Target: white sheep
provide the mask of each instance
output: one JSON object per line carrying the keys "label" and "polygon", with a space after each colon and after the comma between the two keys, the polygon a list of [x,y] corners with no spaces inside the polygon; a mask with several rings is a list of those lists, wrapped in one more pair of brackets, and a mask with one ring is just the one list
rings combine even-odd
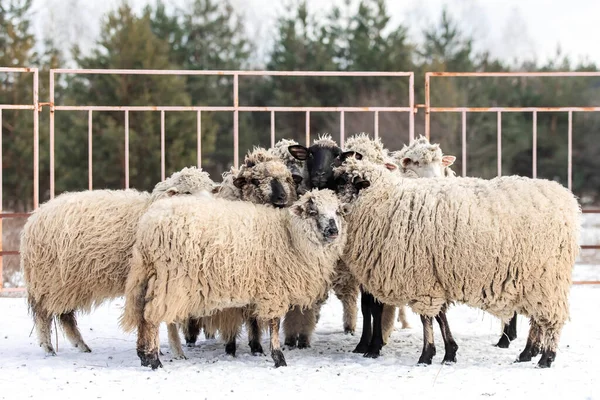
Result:
{"label": "white sheep", "polygon": [[[214,191],[214,197],[235,201],[246,201],[255,204],[262,204],[280,208],[290,206],[297,200],[296,187],[296,182],[282,159],[263,147],[256,147],[245,156],[244,162],[239,169],[233,168],[223,175],[223,181]],[[226,354],[235,355],[236,349],[236,339],[239,335],[242,325],[246,322],[249,338],[249,344],[252,354],[262,354],[263,350],[260,341],[261,328],[257,322],[245,308],[230,308],[199,319],[190,319],[182,322],[183,327],[191,326],[198,330],[197,325],[205,325],[205,333],[212,337],[218,332],[225,344]],[[181,341],[175,324],[168,324],[168,336],[171,350],[175,359],[186,359],[185,355],[181,346]],[[188,344],[195,342],[196,337],[185,337]]]}
{"label": "white sheep", "polygon": [[243,202],[218,199],[199,199],[192,197],[175,197],[154,204],[141,218],[127,282],[125,311],[121,318],[122,327],[128,331],[138,328],[137,350],[143,366],[159,367],[157,332],[160,322],[175,323],[190,317],[206,316],[223,309],[250,307],[258,321],[268,321],[271,335],[271,353],[276,367],[286,365],[278,338],[279,322],[291,306],[309,307],[328,290],[335,263],[342,253],[346,238],[342,216],[344,208],[331,190],[315,191],[305,194],[288,209],[279,209]]}
{"label": "white sheep", "polygon": [[53,316],[57,316],[69,341],[82,352],[91,352],[89,346],[84,341],[76,324],[75,311],[88,312],[105,301],[123,295],[128,271],[128,260],[134,242],[138,219],[152,203],[163,197],[175,194],[195,194],[212,191],[214,184],[208,174],[200,169],[193,167],[176,172],[164,181],[157,184],[151,194],[131,189],[123,190],[98,190],[64,193],[41,205],[28,219],[21,234],[20,261],[27,289],[29,309],[33,317],[40,345],[48,355],[56,355],[51,340],[51,324]]}
{"label": "white sheep", "polygon": [[399,179],[386,169],[366,161],[350,159],[334,171],[340,185],[339,195],[343,201],[351,201],[351,211],[347,219],[348,241],[342,258],[365,289],[386,304],[408,305],[421,316],[424,327],[424,348],[419,362],[429,364],[434,354],[432,319],[449,303],[458,302],[487,311],[504,321],[512,317],[515,311],[530,318],[530,329],[527,344],[517,361],[530,361],[535,347],[540,346],[542,355],[537,366],[549,367],[554,360],[561,330],[569,315],[569,297],[572,269],[579,251],[580,207],[574,195],[557,182],[513,176],[492,179],[464,178]]}

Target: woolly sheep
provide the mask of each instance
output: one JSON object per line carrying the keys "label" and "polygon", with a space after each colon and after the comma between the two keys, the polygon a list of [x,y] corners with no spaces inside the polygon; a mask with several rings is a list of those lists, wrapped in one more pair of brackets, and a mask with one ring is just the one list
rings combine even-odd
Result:
{"label": "woolly sheep", "polygon": [[340,186],[339,196],[344,201],[351,201],[351,212],[347,218],[348,240],[343,259],[362,285],[382,302],[399,305],[407,304],[420,315],[424,326],[424,348],[419,362],[429,364],[435,352],[433,338],[432,319],[449,303],[458,302],[487,311],[504,321],[510,319],[515,311],[530,318],[530,329],[526,346],[517,361],[530,361],[535,347],[540,347],[542,353],[538,367],[550,367],[555,358],[561,330],[569,315],[569,293],[572,281],[572,270],[578,251],[580,206],[572,193],[557,182],[514,176],[486,180],[477,178],[458,178],[404,179],[400,182],[386,169],[366,161],[350,159],[334,172]]}
{"label": "woolly sheep", "polygon": [[342,150],[332,138],[329,134],[320,135],[309,148],[299,144],[289,146],[288,151],[294,158],[300,161],[304,161],[308,177],[307,186],[309,189],[315,188],[322,189],[326,188],[331,189],[335,189],[334,184],[333,174],[331,166],[342,153]]}
{"label": "woolly sheep", "polygon": [[[392,153],[397,163],[402,166],[404,172],[413,171],[420,177],[435,177],[439,176],[454,177],[457,175],[449,167],[456,161],[454,156],[443,155],[441,150],[438,144],[430,144],[427,138],[421,135],[420,137],[408,146],[405,145],[402,150]],[[517,315],[515,313],[509,323],[503,325],[503,332],[496,346],[503,348],[508,348],[512,340],[516,339],[517,335]],[[442,170],[440,172],[440,164]]]}
{"label": "woolly sheep", "polygon": [[179,193],[196,194],[202,191],[211,191],[214,185],[207,173],[193,166],[177,172],[164,181],[157,184],[151,194],[131,189],[123,190],[95,190],[62,194],[40,206],[28,219],[21,234],[20,261],[27,287],[29,308],[33,318],[40,345],[48,355],[56,355],[51,340],[51,323],[53,316],[57,317],[70,342],[82,352],[91,352],[89,346],[84,341],[76,324],[75,311],[89,312],[104,301],[124,295],[125,282],[129,268],[128,261],[135,238],[138,219],[152,203],[163,197]]}
{"label": "woolly sheep", "polygon": [[255,317],[260,321],[268,321],[271,335],[271,354],[277,368],[286,364],[278,339],[279,322],[290,306],[306,307],[312,305],[328,288],[335,263],[342,253],[346,238],[342,215],[345,210],[332,191],[309,191],[288,209],[277,209],[245,202],[187,197],[175,197],[154,204],[141,219],[131,261],[131,271],[127,281],[125,310],[120,323],[127,332],[138,328],[137,350],[143,366],[159,367],[157,332],[160,322],[174,323],[189,317],[209,315],[218,310],[250,306]]}
{"label": "woolly sheep", "polygon": [[[297,198],[293,177],[281,159],[263,147],[256,147],[245,156],[243,165],[238,169],[233,168],[224,174],[223,181],[214,191],[215,197],[235,201],[246,201],[256,204],[264,204],[279,208],[291,206]],[[225,342],[226,354],[235,355],[236,349],[236,340],[242,325],[242,321],[246,320],[249,336],[249,344],[252,354],[264,353],[260,341],[260,330],[255,319],[242,317],[248,310],[232,308],[198,320],[192,319],[183,322],[182,326],[192,327],[194,331],[199,332],[197,325],[204,324],[206,334],[213,337],[218,331]],[[168,324],[169,342],[175,359],[185,359],[175,324]],[[196,341],[197,334],[185,336],[188,347]]]}

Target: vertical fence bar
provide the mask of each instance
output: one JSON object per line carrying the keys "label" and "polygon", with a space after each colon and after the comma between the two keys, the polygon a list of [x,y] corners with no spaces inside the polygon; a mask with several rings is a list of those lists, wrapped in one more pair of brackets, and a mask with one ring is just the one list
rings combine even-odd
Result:
{"label": "vertical fence bar", "polygon": [[341,111],[340,114],[340,146],[342,149],[344,145],[345,123],[345,115],[344,111]]}
{"label": "vertical fence bar", "polygon": [[415,116],[414,99],[414,73],[411,73],[409,77],[409,105],[410,109],[409,116],[409,141],[411,144],[414,139],[414,120]]}
{"label": "vertical fence bar", "polygon": [[498,168],[498,176],[501,176],[502,172],[502,160],[501,156],[502,152],[501,141],[501,124],[502,118],[501,120],[502,115],[500,111],[498,111],[497,114],[497,154],[498,162],[497,160]]}
{"label": "vertical fence bar", "polygon": [[379,111],[375,111],[374,114],[374,137],[376,140],[379,136]]}
{"label": "vertical fence bar", "polygon": [[165,181],[165,111],[161,109],[160,119],[161,117],[160,124],[160,130],[161,162],[161,181]]}
{"label": "vertical fence bar", "polygon": [[197,167],[201,168],[201,158],[202,160],[201,153],[201,111],[197,109]]}
{"label": "vertical fence bar", "polygon": [[537,178],[537,111],[533,111],[533,118],[532,151],[532,176],[534,179]]}
{"label": "vertical fence bar", "polygon": [[271,138],[271,147],[274,147],[275,143],[275,112],[273,111],[272,110],[270,114],[271,119],[270,120]]}
{"label": "vertical fence bar", "polygon": [[125,148],[124,152],[125,166],[125,188],[129,188],[129,110],[125,110]]}
{"label": "vertical fence bar", "polygon": [[88,189],[91,190],[93,189],[93,177],[92,148],[93,145],[92,140],[92,110],[89,110],[88,113]]}
{"label": "vertical fence bar", "polygon": [[33,79],[33,93],[34,113],[33,117],[34,131],[34,144],[33,155],[34,171],[33,194],[33,203],[34,209],[37,209],[39,205],[39,73],[37,69],[35,69]]}
{"label": "vertical fence bar", "polygon": [[[0,213],[2,213],[3,207],[3,194],[2,190],[3,184],[3,172],[2,167],[3,163],[2,154],[3,154],[2,143],[3,138],[2,131],[2,108],[0,108]],[[0,292],[3,288],[3,257],[4,256],[0,255]],[[4,219],[0,218],[0,252],[4,251],[3,250],[3,220]]]}
{"label": "vertical fence bar", "polygon": [[238,169],[239,147],[239,109],[238,111],[239,103],[239,78],[238,74],[234,74],[233,81],[233,85],[234,113],[234,167]]}
{"label": "vertical fence bar", "polygon": [[54,163],[55,159],[54,154],[54,136],[55,114],[55,105],[54,82],[54,71],[50,69],[49,80],[49,84],[50,112],[49,119],[50,123],[49,130],[49,174],[50,172],[49,183],[50,199],[54,199],[55,188],[55,184]]}
{"label": "vertical fence bar", "polygon": [[308,147],[310,146],[310,111],[306,111],[305,120],[305,146]]}
{"label": "vertical fence bar", "polygon": [[464,177],[466,176],[467,166],[467,146],[466,125],[466,111],[462,111],[462,176]]}
{"label": "vertical fence bar", "polygon": [[429,73],[426,73],[425,78],[425,135],[428,140],[430,140],[430,77]]}
{"label": "vertical fence bar", "polygon": [[569,110],[568,115],[568,189],[572,191],[572,126],[573,112]]}

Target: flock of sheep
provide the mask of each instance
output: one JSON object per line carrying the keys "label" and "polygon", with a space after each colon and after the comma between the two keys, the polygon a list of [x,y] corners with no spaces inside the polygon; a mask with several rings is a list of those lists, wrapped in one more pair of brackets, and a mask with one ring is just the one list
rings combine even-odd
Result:
{"label": "flock of sheep", "polygon": [[217,185],[199,168],[185,168],[156,185],[151,193],[134,190],[96,190],[62,194],[40,206],[29,218],[22,233],[20,252],[29,303],[40,345],[47,354],[55,354],[51,341],[51,321],[56,316],[70,342],[83,352],[91,352],[77,327],[75,312],[88,312],[108,299],[124,296],[126,301],[120,324],[125,331],[137,331],[137,353],[143,366],[162,367],[159,357],[159,325],[166,322],[170,347],[175,358],[185,358],[180,339],[181,330],[188,345],[194,344],[201,329],[209,337],[219,334],[228,354],[236,354],[236,340],[245,325],[252,354],[262,353],[261,336],[266,329],[270,334],[270,351],[276,367],[287,365],[278,339],[282,319],[285,346],[308,348],[322,306],[332,289],[343,305],[343,327],[346,334],[355,332],[359,292],[363,324],[361,338],[354,352],[377,358],[394,328],[396,306],[400,323],[406,328],[405,305],[421,316],[424,344],[419,363],[430,364],[435,353],[432,320],[438,320],[445,346],[444,362],[456,362],[457,348],[445,312],[455,302],[487,311],[502,320],[505,329],[497,346],[506,347],[516,336],[516,314],[529,317],[530,329],[525,348],[517,361],[528,361],[540,353],[539,367],[549,367],[555,358],[562,326],[568,319],[572,269],[579,250],[580,207],[573,193],[554,181],[513,176],[485,179],[456,177],[450,167],[456,159],[422,137],[393,153],[364,133],[349,138],[342,149],[328,135],[319,138],[308,148],[285,138],[269,149],[257,148],[248,153],[241,168],[231,168]]}

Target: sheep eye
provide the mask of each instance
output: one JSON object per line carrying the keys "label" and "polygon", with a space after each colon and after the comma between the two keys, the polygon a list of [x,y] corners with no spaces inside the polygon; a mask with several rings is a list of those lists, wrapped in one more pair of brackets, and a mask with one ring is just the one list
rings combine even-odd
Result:
{"label": "sheep eye", "polygon": [[259,186],[260,184],[260,180],[256,179],[251,179],[251,183],[256,186]]}
{"label": "sheep eye", "polygon": [[419,166],[419,162],[417,161],[412,162],[414,163],[414,165],[418,167]]}
{"label": "sheep eye", "polygon": [[193,194],[189,191],[184,192],[185,195],[189,195]]}
{"label": "sheep eye", "polygon": [[292,177],[294,182],[297,184],[300,184],[301,183],[303,178],[302,177],[302,176],[297,175],[293,175]]}

